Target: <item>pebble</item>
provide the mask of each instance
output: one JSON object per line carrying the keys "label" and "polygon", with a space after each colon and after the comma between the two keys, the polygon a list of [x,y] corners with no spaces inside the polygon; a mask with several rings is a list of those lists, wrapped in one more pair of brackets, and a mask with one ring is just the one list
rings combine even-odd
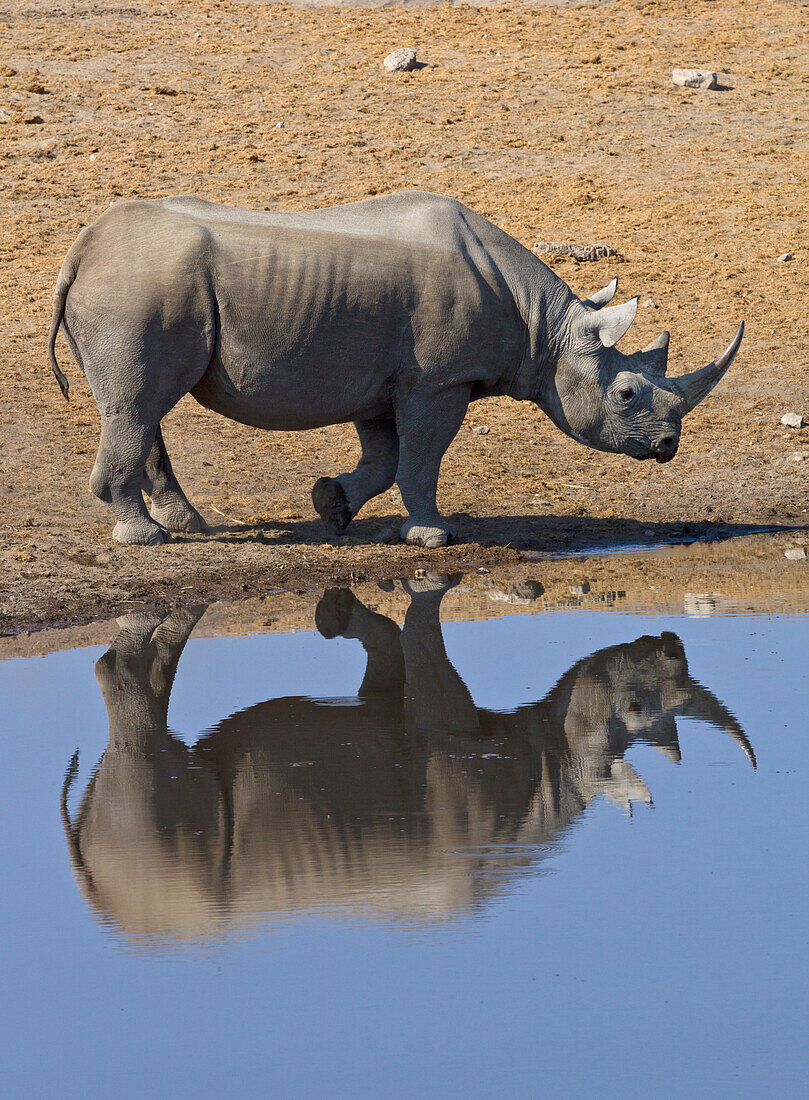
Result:
{"label": "pebble", "polygon": [[482,426],[477,426],[472,429],[473,434],[484,435],[489,434],[491,430],[489,426],[485,425],[480,425]]}
{"label": "pebble", "polygon": [[782,263],[789,262],[794,258],[790,252],[785,252],[778,257],[777,262]]}
{"label": "pebble", "polygon": [[805,547],[796,547],[790,548],[784,551],[784,556],[789,560],[804,560],[807,556]]}
{"label": "pebble", "polygon": [[655,309],[659,308],[657,304],[652,297],[648,297],[643,303],[643,308],[651,308]]}
{"label": "pebble", "polygon": [[718,81],[718,74],[712,71],[697,69],[674,69],[672,73],[672,81],[675,85],[688,88],[713,89],[717,87]]}
{"label": "pebble", "polygon": [[786,412],[781,418],[781,424],[787,427],[798,429],[805,427],[807,423],[806,419],[803,415],[792,412]]}
{"label": "pebble", "polygon": [[802,462],[809,458],[809,451],[796,451],[791,456],[793,461],[798,462]]}
{"label": "pebble", "polygon": [[709,254],[709,258],[714,259],[718,258],[718,252],[714,251]]}
{"label": "pebble", "polygon": [[394,50],[384,59],[383,64],[384,68],[389,72],[405,72],[413,70],[416,66],[417,62],[416,50],[411,48],[401,47]]}

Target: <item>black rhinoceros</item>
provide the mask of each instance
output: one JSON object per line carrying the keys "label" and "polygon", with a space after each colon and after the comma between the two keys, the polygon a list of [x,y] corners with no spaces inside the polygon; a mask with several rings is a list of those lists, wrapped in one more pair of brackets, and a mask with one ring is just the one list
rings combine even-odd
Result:
{"label": "black rhinoceros", "polygon": [[[66,397],[69,385],[54,356],[59,325],[89,382],[101,414],[101,442],[89,485],[116,515],[114,538],[123,543],[161,543],[174,531],[198,531],[203,524],[172,473],[159,423],[185,394],[237,421],[265,429],[300,430],[353,420],[363,452],[356,470],[316,482],[312,500],[321,517],[342,530],[368,500],[398,483],[408,514],[401,536],[429,548],[446,543],[450,529],[435,505],[440,463],[473,400],[497,394],[534,402],[570,437],[599,450],[667,461],[677,452],[682,419],[719,381],[740,347],[743,323],[726,352],[704,369],[666,380],[668,332],[644,350],[626,356],[615,348],[635,317],[637,300],[609,306],[617,281],[584,302],[519,242],[455,200],[424,192],[409,191],[306,213],[252,212],[188,197],[118,202],[80,233],[64,262],[57,282],[49,344],[51,364]],[[152,499],[150,516],[142,491]]]}

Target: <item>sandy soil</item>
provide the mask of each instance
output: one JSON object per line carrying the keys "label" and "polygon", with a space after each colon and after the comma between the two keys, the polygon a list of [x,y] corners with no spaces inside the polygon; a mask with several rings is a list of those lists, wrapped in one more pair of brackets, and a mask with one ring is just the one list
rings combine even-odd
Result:
{"label": "sandy soil", "polygon": [[[414,568],[519,559],[523,552],[730,530],[730,524],[806,524],[809,434],[780,426],[783,411],[809,412],[806,290],[809,121],[809,32],[805,4],[688,0],[618,0],[598,6],[392,9],[311,9],[211,0],[96,4],[60,3],[0,2],[0,280],[4,350],[0,410],[0,629],[11,630],[110,614],[129,601],[166,603],[400,574]],[[607,242],[623,255],[624,263],[557,261],[554,269],[582,294],[620,275],[624,296],[640,292],[643,307],[625,346],[643,346],[663,328],[671,329],[673,373],[700,366],[725,346],[742,316],[749,325],[743,351],[723,385],[688,419],[678,459],[666,466],[595,454],[564,438],[536,409],[503,400],[477,403],[445,460],[439,503],[459,528],[462,544],[437,554],[373,542],[385,520],[402,512],[395,490],[367,507],[344,540],[334,541],[312,513],[308,492],[318,476],[352,467],[358,450],[350,426],[296,434],[262,434],[225,421],[185,399],[164,424],[167,441],[180,480],[213,529],[162,548],[124,548],[110,542],[111,516],[86,488],[97,441],[97,408],[64,343],[59,347],[74,398],[66,406],[48,370],[45,348],[53,283],[75,233],[117,198],[188,192],[256,208],[305,209],[412,186],[455,195],[524,241]],[[700,93],[671,86],[671,68],[697,65],[722,71],[722,91]],[[380,60],[402,43],[415,45],[426,66],[413,74],[387,75]]]}

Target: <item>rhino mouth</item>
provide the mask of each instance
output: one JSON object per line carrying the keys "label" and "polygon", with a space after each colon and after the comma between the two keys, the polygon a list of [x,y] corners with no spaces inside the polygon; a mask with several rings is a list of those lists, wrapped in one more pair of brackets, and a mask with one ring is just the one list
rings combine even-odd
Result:
{"label": "rhino mouth", "polygon": [[662,451],[652,449],[630,456],[639,461],[644,461],[653,459],[659,463],[665,463],[671,461],[675,456],[678,450],[660,452]]}

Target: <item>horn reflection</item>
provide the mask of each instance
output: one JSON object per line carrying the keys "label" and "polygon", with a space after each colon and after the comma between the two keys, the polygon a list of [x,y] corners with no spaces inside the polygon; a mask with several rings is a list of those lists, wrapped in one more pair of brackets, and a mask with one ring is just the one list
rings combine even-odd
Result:
{"label": "horn reflection", "polygon": [[303,697],[273,698],[224,719],[190,749],[167,728],[169,695],[183,647],[205,608],[172,612],[168,617],[136,615],[119,620],[120,631],[95,668],[109,716],[109,742],[71,823],[67,803],[78,762],[70,761],[61,804],[74,873],[98,917],[143,946],[170,941],[204,942],[242,927],[302,911],[409,918],[446,918],[471,912],[508,887],[514,876],[540,864],[593,798],[601,796],[626,804],[652,796],[624,755],[634,742],[649,743],[679,760],[676,716],[699,717],[735,737],[754,762],[751,748],[733,715],[690,676],[682,642],[668,633],[601,650],[577,662],[543,699],[504,714],[479,708],[446,655],[439,617],[440,600],[456,579],[434,574],[404,584],[410,601],[403,627],[366,607],[347,589],[328,590],[317,607],[316,622],[323,636],[358,639],[367,653],[367,670],[355,699],[326,703]]}

